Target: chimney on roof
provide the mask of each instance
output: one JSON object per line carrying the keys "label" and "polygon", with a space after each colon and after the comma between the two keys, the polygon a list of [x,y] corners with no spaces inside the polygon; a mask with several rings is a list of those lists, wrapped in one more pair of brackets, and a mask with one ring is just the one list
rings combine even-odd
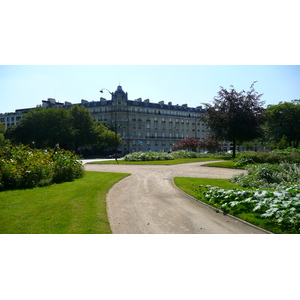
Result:
{"label": "chimney on roof", "polygon": [[88,103],[88,101],[83,99],[81,99],[81,103],[83,104],[84,103]]}
{"label": "chimney on roof", "polygon": [[49,98],[47,99],[49,103],[54,104],[56,103],[55,99],[53,98]]}
{"label": "chimney on roof", "polygon": [[145,99],[144,102],[149,103],[149,99]]}
{"label": "chimney on roof", "polygon": [[168,102],[168,105],[172,105],[172,102]]}
{"label": "chimney on roof", "polygon": [[160,104],[164,104],[164,103],[163,99],[162,101],[157,102]]}

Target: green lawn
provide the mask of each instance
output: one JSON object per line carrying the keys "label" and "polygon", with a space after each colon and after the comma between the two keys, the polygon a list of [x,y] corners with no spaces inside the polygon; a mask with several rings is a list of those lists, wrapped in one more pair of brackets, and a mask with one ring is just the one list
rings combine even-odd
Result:
{"label": "green lawn", "polygon": [[111,233],[106,210],[106,195],[109,189],[118,181],[130,174],[117,173],[86,172],[85,176],[72,182],[68,182],[49,186],[22,190],[4,191],[0,192],[0,233],[19,234],[64,234],[68,233],[79,234],[84,234],[101,233],[106,234]]}
{"label": "green lawn", "polygon": [[205,164],[205,166],[218,167],[228,168],[241,169],[245,169],[245,167],[237,167],[235,162],[231,160],[226,160],[228,161],[222,161],[218,162],[210,163]]}
{"label": "green lawn", "polygon": [[198,199],[207,203],[209,203],[204,199],[206,198],[202,197],[196,189],[200,186],[198,185],[205,185],[218,186],[221,188],[227,189],[240,188],[241,190],[241,187],[234,183],[232,183],[227,179],[202,178],[180,177],[175,177],[174,179],[174,183],[182,190],[186,193]]}
{"label": "green lawn", "polygon": [[[165,160],[155,161],[130,161],[118,160],[119,165],[120,164],[125,164],[129,165],[130,164],[149,165],[171,165],[196,162],[215,161],[220,160],[222,159],[210,158],[186,158],[184,159]],[[109,160],[111,161],[106,161],[92,162],[89,164],[117,164],[117,162],[114,160]]]}

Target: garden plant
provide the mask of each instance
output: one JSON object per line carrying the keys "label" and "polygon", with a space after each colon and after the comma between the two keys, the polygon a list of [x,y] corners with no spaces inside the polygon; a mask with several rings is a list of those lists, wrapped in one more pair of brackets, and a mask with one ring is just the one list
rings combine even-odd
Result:
{"label": "garden plant", "polygon": [[257,189],[245,190],[241,190],[235,189],[229,190],[211,186],[199,186],[199,192],[205,196],[209,203],[221,209],[225,213],[229,213],[237,216],[251,214],[256,218],[266,220],[265,224],[268,229],[272,231],[284,233],[300,233],[300,185],[296,185],[286,188],[280,188],[276,190]]}
{"label": "garden plant", "polygon": [[248,168],[246,173],[233,176],[230,181],[245,189],[225,189],[217,186],[205,185],[201,185],[197,188],[198,194],[197,198],[204,199],[210,204],[219,208],[224,212],[244,218],[248,219],[249,216],[257,220],[263,220],[264,227],[272,231],[280,233],[300,233],[300,167],[298,164],[280,163],[282,164],[266,164],[256,165]]}
{"label": "garden plant", "polygon": [[75,179],[83,177],[84,173],[83,166],[78,162],[78,158],[74,152],[64,150],[58,148],[41,150],[28,147],[23,145],[17,146],[7,146],[2,148],[0,152],[0,190],[31,188],[38,186],[45,186],[61,182],[72,181]]}
{"label": "garden plant", "polygon": [[208,157],[220,158],[220,154],[209,154],[199,153],[192,151],[188,151],[182,150],[180,151],[175,151],[170,153],[166,152],[135,152],[131,154],[126,155],[124,158],[125,161],[154,161],[173,160],[177,159],[198,158],[210,158]]}
{"label": "garden plant", "polygon": [[[242,173],[234,176],[225,184],[218,179],[211,179],[207,185],[205,178],[175,178],[175,183],[182,189],[196,198],[209,204],[221,210],[225,213],[229,213],[266,229],[275,233],[300,233],[300,149],[292,148],[288,148],[283,150],[275,150],[269,153],[255,152],[242,152],[238,153],[237,158],[229,162],[235,164],[235,167],[246,168],[247,173]],[[223,163],[214,164],[221,167]]]}
{"label": "garden plant", "polygon": [[240,152],[237,154],[237,158],[233,161],[235,161],[235,165],[240,167],[249,165],[254,164],[268,163],[272,164],[285,163],[300,163],[300,149],[297,149],[292,147],[282,150],[274,150],[271,152],[260,152],[248,151]]}

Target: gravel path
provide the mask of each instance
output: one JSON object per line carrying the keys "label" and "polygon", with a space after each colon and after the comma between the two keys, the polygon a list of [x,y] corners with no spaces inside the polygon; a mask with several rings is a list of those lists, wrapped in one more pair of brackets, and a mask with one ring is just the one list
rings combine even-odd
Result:
{"label": "gravel path", "polygon": [[182,192],[173,184],[173,177],[231,178],[232,175],[244,172],[241,170],[207,167],[201,165],[207,162],[193,163],[167,166],[153,165],[116,165],[86,164],[84,168],[88,171],[131,173],[132,175],[120,181],[111,189],[107,195],[107,207],[110,224],[113,233],[122,234],[193,234],[214,234],[234,233],[247,234],[260,234],[268,232],[232,217],[224,215],[221,213],[216,213],[216,210],[198,201]]}

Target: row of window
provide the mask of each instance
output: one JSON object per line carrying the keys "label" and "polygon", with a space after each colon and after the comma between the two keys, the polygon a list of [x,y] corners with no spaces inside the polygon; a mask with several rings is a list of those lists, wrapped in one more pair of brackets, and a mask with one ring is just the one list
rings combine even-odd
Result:
{"label": "row of window", "polygon": [[[188,120],[183,120],[175,119],[175,123],[173,119],[165,120],[167,119],[163,118],[159,119],[155,117],[153,121],[154,121],[154,124],[156,124],[160,122],[162,124],[166,124],[167,122],[170,124],[174,124],[172,123],[179,124],[185,124],[189,125],[190,124],[194,126],[197,124],[193,121],[191,122]],[[107,119],[104,115],[101,119],[100,115],[98,118],[95,118],[96,120],[101,121],[105,121],[105,122],[109,121],[113,122],[116,120],[112,119]],[[117,121],[129,122],[128,121],[128,119],[124,116],[118,116]],[[136,122],[140,122],[144,121],[140,118],[136,118],[134,115],[131,120],[131,121]],[[151,119],[148,119],[146,120],[147,124],[147,128],[149,128],[151,121]],[[197,122],[198,127],[199,126],[202,124],[202,126],[206,125],[203,123]]]}
{"label": "row of window", "polygon": [[[117,109],[118,112],[123,112],[143,114],[165,115],[176,116],[194,118],[199,118],[199,114],[188,112],[182,112],[166,110],[167,111],[162,111],[154,109],[132,108],[129,111],[127,108],[119,107]],[[102,113],[113,112],[116,110],[112,107],[108,107],[100,108],[102,107],[98,108],[93,108],[91,112],[94,114],[97,113]]]}
{"label": "row of window", "polygon": [[[176,139],[180,138],[182,139],[186,137],[187,138],[191,136],[191,134],[189,133],[183,134],[185,133],[175,133],[177,134],[169,133],[170,134],[165,133],[161,133],[153,132],[155,133],[148,132],[144,135],[143,133],[139,132],[132,132],[128,137],[125,132],[122,132],[121,135],[122,138],[129,138],[129,139],[138,137],[141,138],[161,138],[172,139]],[[204,137],[201,138],[204,139]]]}

